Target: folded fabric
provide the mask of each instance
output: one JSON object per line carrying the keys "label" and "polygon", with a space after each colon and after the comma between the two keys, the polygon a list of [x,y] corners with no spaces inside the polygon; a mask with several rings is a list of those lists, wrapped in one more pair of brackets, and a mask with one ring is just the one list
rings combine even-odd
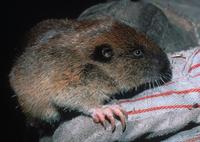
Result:
{"label": "folded fabric", "polygon": [[[55,132],[53,136],[53,141],[58,142],[103,142],[126,141],[132,141],[142,136],[150,139],[159,136],[165,135],[179,130],[184,127],[188,124],[192,122],[200,125],[200,47],[196,47],[196,48],[189,50],[171,54],[168,54],[172,66],[173,76],[172,81],[162,86],[147,90],[137,95],[132,98],[123,100],[119,100],[119,104],[128,112],[127,128],[126,128],[125,132],[122,132],[121,124],[117,121],[117,126],[116,131],[112,133],[109,123],[106,130],[99,124],[94,123],[91,118],[84,116],[80,116],[70,121],[63,123]],[[197,126],[196,128],[186,131],[177,133],[177,134],[163,141],[165,142],[188,141],[193,140],[200,141],[200,127]]]}
{"label": "folded fabric", "polygon": [[194,128],[193,129],[184,131],[177,134],[161,142],[199,142],[200,140],[200,126],[198,126]]}

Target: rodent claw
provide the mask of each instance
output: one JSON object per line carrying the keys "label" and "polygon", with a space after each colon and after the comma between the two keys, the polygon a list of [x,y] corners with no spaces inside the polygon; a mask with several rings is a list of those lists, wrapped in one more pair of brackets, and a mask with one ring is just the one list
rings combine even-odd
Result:
{"label": "rodent claw", "polygon": [[95,123],[99,123],[99,118],[97,116],[93,116],[93,120]]}
{"label": "rodent claw", "polygon": [[105,113],[106,117],[111,124],[112,130],[113,133],[115,129],[116,128],[114,115],[112,114],[114,114],[112,110],[113,109],[107,108],[105,108]]}
{"label": "rodent claw", "polygon": [[122,109],[120,109],[121,111],[124,115],[126,119],[128,119],[128,115],[127,112]]}
{"label": "rodent claw", "polygon": [[116,127],[116,125],[112,126],[112,133],[115,131]]}
{"label": "rodent claw", "polygon": [[106,122],[104,121],[102,122],[101,123],[101,124],[104,128],[106,131]]}
{"label": "rodent claw", "polygon": [[126,123],[127,113],[118,106],[114,107],[113,106],[112,110],[116,116],[118,116],[122,125],[122,127],[123,133],[125,131],[126,127]]}
{"label": "rodent claw", "polygon": [[105,123],[106,119],[105,121],[105,115],[101,112],[100,111],[97,115],[99,121],[97,121],[101,123],[101,124],[104,128],[105,130],[106,128],[106,124]]}
{"label": "rodent claw", "polygon": [[111,123],[112,132],[114,132],[116,128],[115,122],[115,118],[112,116],[108,117],[110,116],[106,117],[108,118],[110,123]]}
{"label": "rodent claw", "polygon": [[124,132],[126,129],[126,121],[124,126],[123,124],[122,127],[122,131]]}
{"label": "rodent claw", "polygon": [[93,109],[92,115],[91,115],[94,121],[94,122],[98,123],[102,123],[101,124],[106,130],[106,126],[105,121],[106,119],[110,122],[112,130],[112,132],[114,132],[116,128],[115,121],[115,116],[118,117],[121,123],[122,127],[122,129],[123,133],[126,129],[126,123],[127,113],[123,110],[119,107],[121,106],[115,105],[107,105],[101,108],[99,108]]}

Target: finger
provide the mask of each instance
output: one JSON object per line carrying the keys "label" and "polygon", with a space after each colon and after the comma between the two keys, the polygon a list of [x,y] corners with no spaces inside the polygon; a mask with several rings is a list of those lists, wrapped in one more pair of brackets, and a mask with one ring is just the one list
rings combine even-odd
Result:
{"label": "finger", "polygon": [[107,109],[105,114],[106,116],[106,117],[111,124],[112,130],[112,132],[114,132],[116,128],[115,121],[115,117],[114,119],[113,112],[109,109]]}
{"label": "finger", "polygon": [[127,120],[128,116],[128,113],[118,105],[115,106],[119,109],[120,109],[120,110],[124,115],[126,118]]}
{"label": "finger", "polygon": [[97,115],[93,115],[92,118],[95,123],[99,123],[99,121],[100,121],[98,116]]}
{"label": "finger", "polygon": [[125,116],[121,110],[116,108],[114,108],[112,109],[114,114],[119,117],[120,121],[122,125],[122,127],[123,133],[125,131],[126,127],[126,123]]}
{"label": "finger", "polygon": [[98,109],[92,109],[91,112],[91,114],[90,114],[92,118],[95,123],[99,123],[100,119],[98,115],[99,111]]}
{"label": "finger", "polygon": [[105,119],[105,115],[101,112],[97,114],[97,115],[99,119],[99,121],[104,128],[105,130],[106,128]]}

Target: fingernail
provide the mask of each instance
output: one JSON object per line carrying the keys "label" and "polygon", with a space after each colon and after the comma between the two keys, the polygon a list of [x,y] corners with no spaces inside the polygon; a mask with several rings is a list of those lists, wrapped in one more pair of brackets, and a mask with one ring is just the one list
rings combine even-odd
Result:
{"label": "fingernail", "polygon": [[116,128],[116,126],[113,126],[112,128],[112,132],[113,134]]}
{"label": "fingernail", "polygon": [[107,123],[103,122],[101,123],[105,130],[106,130],[106,124]]}
{"label": "fingernail", "polygon": [[124,132],[126,129],[126,124],[122,126],[122,131]]}

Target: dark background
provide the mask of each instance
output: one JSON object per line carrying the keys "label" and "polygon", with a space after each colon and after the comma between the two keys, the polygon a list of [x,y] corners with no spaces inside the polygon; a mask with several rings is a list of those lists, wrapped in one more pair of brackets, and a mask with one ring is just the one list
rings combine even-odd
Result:
{"label": "dark background", "polygon": [[[98,3],[105,2],[107,0],[66,0],[61,1],[57,0],[51,1],[33,1],[28,0],[24,2],[19,0],[13,1],[7,1],[2,5],[5,9],[2,14],[6,16],[1,18],[1,23],[5,24],[2,29],[3,33],[1,32],[3,36],[3,46],[0,47],[1,67],[0,74],[1,72],[0,80],[0,84],[1,90],[0,94],[2,103],[1,102],[2,108],[0,117],[4,119],[1,121],[3,128],[1,126],[1,129],[5,138],[3,141],[9,142],[10,141],[14,142],[37,141],[37,136],[33,133],[30,134],[25,128],[25,123],[23,115],[17,107],[17,103],[16,98],[10,97],[14,94],[12,90],[9,85],[8,79],[8,75],[12,66],[13,62],[14,62],[16,57],[20,55],[22,51],[22,49],[20,45],[20,41],[25,32],[38,22],[45,19],[54,18],[64,18],[69,17],[67,18],[73,19],[77,18],[82,11],[89,7]],[[26,137],[28,136],[32,137],[32,140],[27,140]]]}

